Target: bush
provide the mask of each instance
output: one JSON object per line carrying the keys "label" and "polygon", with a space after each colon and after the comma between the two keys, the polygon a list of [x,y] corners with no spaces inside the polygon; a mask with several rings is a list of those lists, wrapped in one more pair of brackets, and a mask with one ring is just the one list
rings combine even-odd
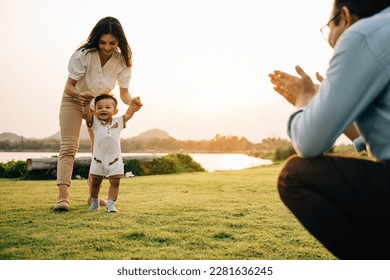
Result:
{"label": "bush", "polygon": [[4,178],[5,176],[5,168],[3,163],[0,163],[0,178]]}
{"label": "bush", "polygon": [[24,176],[23,177],[24,180],[55,180],[56,178],[56,170],[54,169],[50,170],[39,170],[27,171],[26,175]]}
{"label": "bush", "polygon": [[[170,154],[159,158],[155,158],[152,162],[141,162],[137,160],[131,160],[124,162],[124,169],[125,173],[130,171],[136,176],[160,174],[169,174],[185,172],[202,172],[206,170],[198,163],[193,160],[189,155],[180,153]],[[56,179],[56,169],[48,170],[43,170],[27,171],[26,162],[22,161],[12,161],[5,163],[0,163],[0,178],[22,178],[28,180],[51,180]],[[73,179],[79,176],[83,178],[88,178],[89,172],[89,166],[87,167],[82,167],[74,168],[73,173]]]}
{"label": "bush", "polygon": [[148,175],[157,174],[168,174],[177,173],[177,164],[175,160],[166,156],[165,157],[157,158],[152,161],[149,166],[150,174]]}
{"label": "bush", "polygon": [[292,146],[287,146],[289,147],[281,148],[277,148],[274,153],[273,160],[274,161],[282,161],[286,159],[292,155],[297,154]]}
{"label": "bush", "polygon": [[90,167],[88,166],[82,166],[73,169],[72,178],[75,179],[82,177],[80,178],[88,178],[89,176],[89,171]]}
{"label": "bush", "polygon": [[26,165],[27,164],[23,161],[10,161],[6,163],[0,163],[0,177],[5,178],[18,178],[23,177],[28,173]]}
{"label": "bush", "polygon": [[177,154],[169,154],[166,156],[164,156],[168,159],[172,159],[176,164],[177,170],[177,172],[201,172],[206,170],[200,165],[200,164],[196,162],[187,154],[179,153],[175,153]]}
{"label": "bush", "polygon": [[[280,147],[275,149],[272,160],[275,161],[283,161],[285,160],[296,153],[295,149],[291,145],[287,147]],[[326,154],[334,154],[336,150],[334,145],[326,151]]]}
{"label": "bush", "polygon": [[169,174],[185,172],[202,172],[206,170],[198,163],[193,160],[189,155],[181,153],[176,153],[174,154],[169,154],[160,158],[154,159],[144,170],[146,171],[145,175],[162,174]]}
{"label": "bush", "polygon": [[144,174],[143,169],[141,164],[138,160],[132,159],[133,160],[126,161],[124,164],[124,169],[125,173],[131,171],[134,175],[139,176],[145,175]]}

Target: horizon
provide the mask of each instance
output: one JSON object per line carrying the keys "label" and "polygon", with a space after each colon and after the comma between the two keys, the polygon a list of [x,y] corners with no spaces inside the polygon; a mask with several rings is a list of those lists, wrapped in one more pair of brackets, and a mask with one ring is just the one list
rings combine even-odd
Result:
{"label": "horizon", "polygon": [[[264,3],[254,0],[235,1],[231,0],[191,0],[187,1],[171,0],[116,0],[108,6],[103,0],[87,1],[1,0],[0,5],[0,30],[6,43],[0,45],[0,72],[3,78],[0,88],[0,95],[6,98],[7,105],[0,112],[0,118],[4,120],[0,126],[0,131],[8,131],[29,138],[44,138],[59,131],[58,116],[63,88],[68,75],[67,66],[70,57],[74,51],[87,37],[92,28],[100,18],[109,15],[116,17],[121,22],[133,52],[133,67],[129,90],[133,96],[140,96],[145,106],[134,116],[122,134],[125,139],[157,127],[168,132],[174,139],[211,140],[216,134],[243,137],[252,142],[258,142],[267,138],[278,138],[287,139],[287,119],[296,110],[273,90],[267,74],[276,69],[294,73],[294,67],[298,64],[314,78],[316,70],[325,75],[327,67],[333,51],[323,39],[318,29],[328,21],[333,4],[332,0],[318,2],[307,0],[290,1],[280,0]],[[125,113],[126,107],[120,101],[119,114]],[[118,97],[118,87],[112,92]]]}
{"label": "horizon", "polygon": [[[126,140],[128,139],[135,138],[142,135],[154,130],[158,130],[159,132],[168,134],[168,136],[173,138],[174,140],[179,141],[210,141],[216,137],[216,136],[227,137],[231,136],[234,137],[238,137],[239,139],[244,138],[253,144],[259,144],[263,142],[263,140],[270,139],[279,139],[284,140],[291,141],[291,139],[287,137],[288,138],[276,137],[268,137],[261,139],[258,141],[252,141],[249,139],[243,136],[233,135],[225,135],[218,133],[213,136],[213,137],[206,139],[179,139],[174,137],[167,131],[160,129],[156,128],[152,128],[140,133],[139,134],[126,137],[122,137],[120,138]],[[18,137],[22,137],[26,139],[32,140],[36,140],[53,139],[53,136],[60,133],[60,131],[57,131],[57,132],[46,137],[41,138],[31,137],[24,137],[23,135],[19,135],[12,132],[0,132],[0,136],[7,133],[12,134]],[[343,141],[341,140],[334,142],[334,145],[353,145],[352,142]],[[89,134],[85,134],[86,137],[82,137],[82,131],[80,135],[80,140],[88,140],[89,138]],[[86,130],[85,133],[87,133]]]}
{"label": "horizon", "polygon": [[[206,139],[179,139],[174,137],[167,131],[157,128],[153,128],[144,131],[136,135],[134,135],[127,137],[121,137],[121,139],[128,139],[137,137],[152,131],[156,131],[156,130],[160,133],[165,133],[170,137],[178,141],[209,141],[213,139],[217,136],[226,137],[232,136],[233,137],[244,138],[248,140],[249,142],[254,143],[260,143],[262,140],[271,138],[273,137],[270,137],[262,139],[258,142],[253,142],[246,138],[247,137],[242,137],[235,135],[223,135],[219,133],[215,134],[212,138]],[[4,132],[0,132],[0,137],[4,134],[11,134],[12,136],[19,137],[30,140],[37,140],[54,139],[56,135],[60,133],[60,131],[58,131],[48,136],[42,138],[32,137],[25,137],[24,135],[20,135],[13,132],[6,131]],[[83,125],[80,135],[80,140],[88,140],[89,136],[85,130],[83,133],[83,129],[87,127]],[[281,139],[290,141],[290,139],[286,138],[275,137]]]}

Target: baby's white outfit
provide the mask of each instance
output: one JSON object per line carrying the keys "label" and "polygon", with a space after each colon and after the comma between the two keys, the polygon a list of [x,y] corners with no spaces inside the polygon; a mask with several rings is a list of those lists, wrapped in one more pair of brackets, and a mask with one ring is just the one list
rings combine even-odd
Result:
{"label": "baby's white outfit", "polygon": [[91,174],[109,178],[110,176],[117,175],[124,175],[124,166],[121,153],[120,134],[125,125],[122,117],[113,118],[110,124],[100,120],[95,115],[93,118],[92,128],[94,135],[94,144],[91,162],[90,171]]}

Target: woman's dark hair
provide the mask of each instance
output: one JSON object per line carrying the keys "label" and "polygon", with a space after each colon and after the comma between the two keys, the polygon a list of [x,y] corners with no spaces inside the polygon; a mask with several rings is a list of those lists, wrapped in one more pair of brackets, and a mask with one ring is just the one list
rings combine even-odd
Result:
{"label": "woman's dark hair", "polygon": [[[360,19],[372,16],[380,12],[384,9],[390,6],[390,0],[334,0],[334,7],[333,14],[335,15],[340,12],[343,6],[346,6],[350,10],[351,14],[355,15]],[[339,17],[335,19],[335,24],[339,24]]]}
{"label": "woman's dark hair", "polygon": [[82,49],[91,50],[98,50],[99,46],[99,41],[102,35],[106,34],[110,34],[117,38],[120,51],[124,58],[127,67],[132,67],[132,52],[127,40],[121,24],[116,18],[112,17],[105,17],[98,21],[98,22],[92,30],[86,42],[81,45],[78,50]]}

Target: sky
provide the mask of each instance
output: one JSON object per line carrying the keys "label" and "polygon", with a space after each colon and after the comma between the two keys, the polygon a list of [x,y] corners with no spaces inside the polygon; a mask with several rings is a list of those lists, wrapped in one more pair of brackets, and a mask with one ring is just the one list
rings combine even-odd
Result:
{"label": "sky", "polygon": [[[68,73],[67,67],[70,56],[79,45],[86,40],[93,26],[103,17],[114,16],[121,22],[133,52],[133,65],[130,91],[133,96],[140,96],[145,106],[132,118],[122,133],[123,138],[133,137],[147,130],[156,128],[164,130],[177,140],[210,140],[217,134],[244,137],[255,143],[269,137],[288,138],[286,131],[287,118],[296,110],[272,89],[268,74],[276,69],[294,73],[294,66],[300,64],[314,80],[316,70],[325,75],[333,50],[322,37],[319,30],[329,19],[333,0],[314,1],[310,0],[275,0],[271,1],[249,0],[87,0],[0,0],[0,72],[1,76],[0,95],[3,100],[0,112],[0,132],[12,132],[26,137],[45,138],[59,131],[58,117],[61,98]],[[126,111],[125,105],[119,104],[119,115]],[[117,87],[113,92],[119,96]]]}

